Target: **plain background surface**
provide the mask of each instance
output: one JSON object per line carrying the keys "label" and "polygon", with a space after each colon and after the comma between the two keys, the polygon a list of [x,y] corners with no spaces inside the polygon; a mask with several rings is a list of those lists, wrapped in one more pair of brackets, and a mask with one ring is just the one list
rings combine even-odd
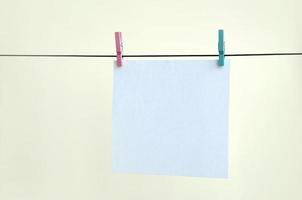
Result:
{"label": "plain background surface", "polygon": [[[111,117],[112,95],[112,58],[0,58],[0,199],[10,200],[67,199],[108,199],[112,200],[129,199],[134,200],[169,199],[173,200],[192,199],[230,199],[234,200],[249,199],[302,199],[302,144],[302,56],[278,57],[231,58],[230,91],[230,137],[229,150],[230,166],[229,179],[225,180],[216,179],[118,174],[111,173]],[[1,0],[0,15],[0,53],[115,54],[114,31],[123,31],[125,52],[129,54],[194,53],[217,53],[217,30],[222,27],[225,31],[227,53],[302,52],[302,25],[301,0],[281,0],[229,1],[197,0],[175,1],[170,0],[156,1],[143,0],[139,1],[69,0]]]}

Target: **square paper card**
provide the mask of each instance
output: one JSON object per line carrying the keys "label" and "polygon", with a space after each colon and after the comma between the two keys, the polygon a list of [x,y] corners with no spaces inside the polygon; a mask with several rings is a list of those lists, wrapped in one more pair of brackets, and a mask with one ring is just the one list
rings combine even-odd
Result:
{"label": "square paper card", "polygon": [[112,152],[112,164],[114,172],[139,173],[157,175],[190,176],[224,178],[228,177],[228,122],[229,88],[229,63],[227,59],[224,67],[219,67],[216,60],[176,60],[172,61],[164,60],[148,61],[144,60],[138,61],[128,61],[121,67],[114,67],[113,115]]}

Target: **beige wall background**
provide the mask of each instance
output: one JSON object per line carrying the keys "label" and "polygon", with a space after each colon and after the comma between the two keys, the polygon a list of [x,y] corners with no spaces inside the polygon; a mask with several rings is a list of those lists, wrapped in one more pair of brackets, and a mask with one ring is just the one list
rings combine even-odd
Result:
{"label": "beige wall background", "polygon": [[[302,199],[302,56],[291,57],[249,57],[231,58],[230,122],[229,157],[230,162],[229,179],[219,179],[121,174],[112,174],[111,169],[111,138],[112,58],[24,58],[0,57],[0,200],[51,200],[82,199],[135,200],[168,199],[173,200],[196,199],[265,200]],[[252,1],[232,0],[228,1],[206,0],[188,0],[184,1],[170,0],[127,0],[123,1],[111,0],[0,0],[0,53],[77,54],[115,54],[114,31],[123,31],[125,54],[217,53],[217,30],[222,27],[225,31],[227,53],[298,52],[302,52],[302,25],[301,0],[256,0]]]}

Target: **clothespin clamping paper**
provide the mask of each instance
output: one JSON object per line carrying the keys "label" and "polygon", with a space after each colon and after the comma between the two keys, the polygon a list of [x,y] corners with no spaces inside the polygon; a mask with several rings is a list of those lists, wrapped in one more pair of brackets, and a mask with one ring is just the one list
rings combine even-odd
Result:
{"label": "clothespin clamping paper", "polygon": [[123,65],[123,48],[122,33],[120,32],[115,32],[115,36],[116,50],[117,62],[117,66],[120,67]]}
{"label": "clothespin clamping paper", "polygon": [[219,58],[218,63],[219,66],[224,66],[225,53],[225,49],[224,34],[224,30],[219,30],[218,33],[219,40],[218,45]]}

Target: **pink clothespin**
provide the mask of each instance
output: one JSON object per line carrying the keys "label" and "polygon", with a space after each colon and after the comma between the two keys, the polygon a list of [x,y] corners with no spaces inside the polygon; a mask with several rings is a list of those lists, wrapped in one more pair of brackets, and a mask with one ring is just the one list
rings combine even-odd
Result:
{"label": "pink clothespin", "polygon": [[122,33],[120,32],[115,32],[115,40],[116,46],[117,62],[117,66],[120,67],[122,66],[123,62],[123,48]]}

